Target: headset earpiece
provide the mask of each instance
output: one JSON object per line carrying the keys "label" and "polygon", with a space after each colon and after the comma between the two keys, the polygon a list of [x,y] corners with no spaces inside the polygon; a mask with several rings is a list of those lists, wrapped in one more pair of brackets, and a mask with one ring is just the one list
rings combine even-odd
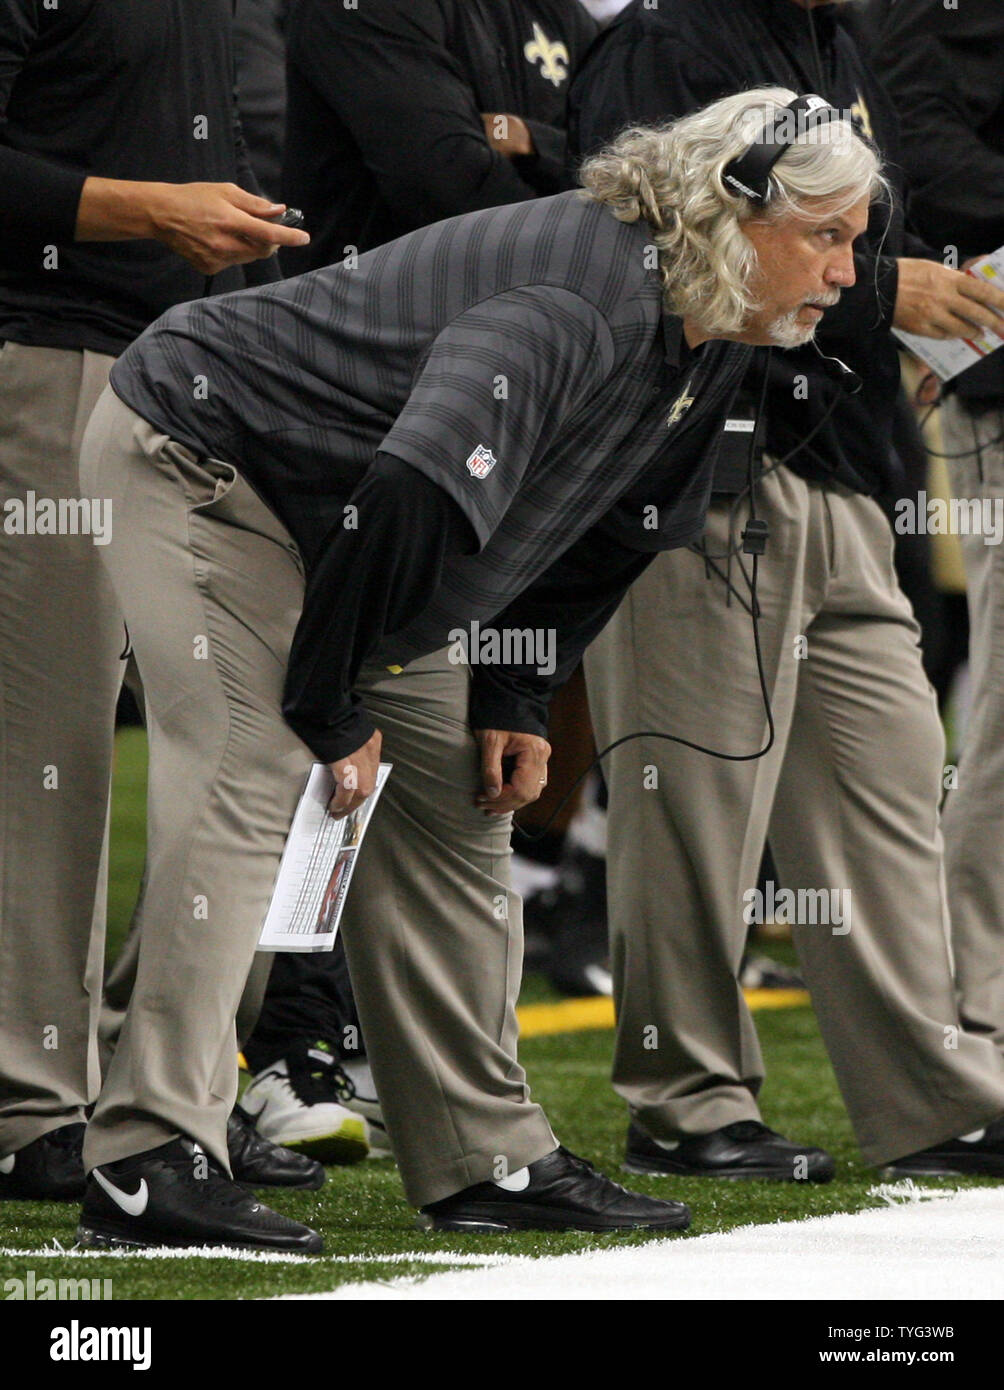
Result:
{"label": "headset earpiece", "polygon": [[813,93],[798,96],[768,121],[758,137],[743,154],[730,161],[722,172],[722,181],[734,195],[741,195],[762,206],[769,201],[771,171],[788,147],[795,143],[802,132],[808,128],[840,119],[840,113],[821,97]]}

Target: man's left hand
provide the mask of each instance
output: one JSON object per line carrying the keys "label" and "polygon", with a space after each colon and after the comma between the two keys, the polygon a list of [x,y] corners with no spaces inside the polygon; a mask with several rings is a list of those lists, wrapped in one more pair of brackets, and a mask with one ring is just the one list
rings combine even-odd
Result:
{"label": "man's left hand", "polygon": [[[545,738],[526,733],[496,730],[475,730],[481,751],[482,791],[475,796],[475,804],[490,815],[508,814],[538,799],[547,783],[547,764],[552,748]],[[506,758],[513,759],[509,780],[505,780],[502,761]]]}

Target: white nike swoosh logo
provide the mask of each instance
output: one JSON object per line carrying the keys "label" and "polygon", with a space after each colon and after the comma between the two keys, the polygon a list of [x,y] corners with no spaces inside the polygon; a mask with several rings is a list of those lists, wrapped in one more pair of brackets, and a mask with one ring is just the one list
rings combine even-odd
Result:
{"label": "white nike swoosh logo", "polygon": [[515,1173],[504,1178],[493,1180],[496,1186],[508,1192],[523,1192],[530,1186],[530,1177],[528,1168],[524,1167]]}
{"label": "white nike swoosh logo", "polygon": [[8,1175],[13,1172],[15,1164],[15,1155],[12,1154],[0,1160],[0,1174]]}
{"label": "white nike swoosh logo", "polygon": [[147,1207],[149,1194],[146,1180],[142,1178],[137,1193],[130,1195],[116,1188],[97,1168],[92,1171],[93,1177],[119,1207],[127,1214],[134,1217],[141,1215]]}

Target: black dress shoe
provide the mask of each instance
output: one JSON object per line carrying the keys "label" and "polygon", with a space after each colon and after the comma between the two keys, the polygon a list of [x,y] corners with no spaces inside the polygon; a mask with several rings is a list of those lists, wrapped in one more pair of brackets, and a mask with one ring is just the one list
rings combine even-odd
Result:
{"label": "black dress shoe", "polygon": [[731,1179],[754,1178],[787,1181],[829,1182],[834,1176],[835,1164],[831,1156],[821,1149],[793,1143],[759,1122],[741,1121],[702,1135],[689,1136],[671,1145],[655,1142],[636,1124],[629,1125],[625,1166],[629,1172],[715,1177]]}
{"label": "black dress shoe", "polygon": [[527,1184],[521,1191],[508,1190],[489,1180],[422,1208],[417,1225],[428,1230],[495,1233],[522,1229],[604,1231],[647,1229],[683,1230],[690,1224],[690,1213],[685,1204],[642,1196],[631,1192],[597,1172],[591,1164],[561,1147],[527,1167]]}
{"label": "black dress shoe", "polygon": [[38,1139],[0,1160],[0,1199],[80,1200],[84,1194],[86,1178],[82,1160],[82,1147],[85,1125],[79,1121],[49,1131]]}
{"label": "black dress shoe", "polygon": [[970,1137],[948,1140],[925,1150],[901,1158],[886,1166],[883,1171],[890,1176],[964,1176],[971,1175],[1004,1176],[1004,1116]]}
{"label": "black dress shoe", "polygon": [[93,1169],[89,1177],[77,1238],[85,1248],[214,1246],[321,1254],[323,1238],[316,1232],[261,1205],[245,1187],[230,1180],[197,1144],[182,1137],[135,1156]]}
{"label": "black dress shoe", "polygon": [[276,1144],[259,1133],[249,1115],[239,1106],[235,1106],[228,1120],[227,1135],[228,1154],[234,1180],[255,1187],[273,1186],[300,1189],[317,1190],[324,1184],[326,1176],[322,1164],[306,1156]]}

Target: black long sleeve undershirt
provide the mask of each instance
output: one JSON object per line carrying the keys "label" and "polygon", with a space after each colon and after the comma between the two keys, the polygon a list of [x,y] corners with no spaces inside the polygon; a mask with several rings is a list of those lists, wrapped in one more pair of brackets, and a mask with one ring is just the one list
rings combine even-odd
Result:
{"label": "black long sleeve undershirt", "polygon": [[472,551],[477,544],[473,529],[453,499],[413,467],[387,454],[380,454],[349,500],[346,516],[354,524],[334,526],[309,575],[303,611],[292,645],[283,701],[284,719],[322,762],[334,762],[359,749],[373,735],[374,727],[353,688],[362,665],[383,638],[400,630],[422,611],[436,588],[446,557]]}
{"label": "black long sleeve undershirt", "polygon": [[[363,747],[375,729],[353,688],[362,665],[385,638],[402,629],[422,612],[437,587],[447,557],[472,552],[478,544],[470,523],[449,495],[411,466],[387,454],[380,454],[350,499],[353,527],[335,526],[310,571],[302,616],[292,645],[283,702],[285,720],[321,761],[334,762]],[[632,550],[594,526],[492,622],[491,627],[555,631],[556,670],[543,676],[533,666],[475,665],[469,715],[472,728],[504,728],[546,736],[550,695],[568,679],[586,648],[607,622],[629,587],[655,555]]]}
{"label": "black long sleeve undershirt", "polygon": [[491,623],[497,629],[536,630],[555,634],[555,671],[544,675],[533,665],[475,665],[469,718],[473,727],[517,730],[547,737],[549,704],[553,693],[568,680],[585,651],[616,611],[626,591],[655,557],[656,551],[641,552],[627,547],[597,527],[592,527]]}

